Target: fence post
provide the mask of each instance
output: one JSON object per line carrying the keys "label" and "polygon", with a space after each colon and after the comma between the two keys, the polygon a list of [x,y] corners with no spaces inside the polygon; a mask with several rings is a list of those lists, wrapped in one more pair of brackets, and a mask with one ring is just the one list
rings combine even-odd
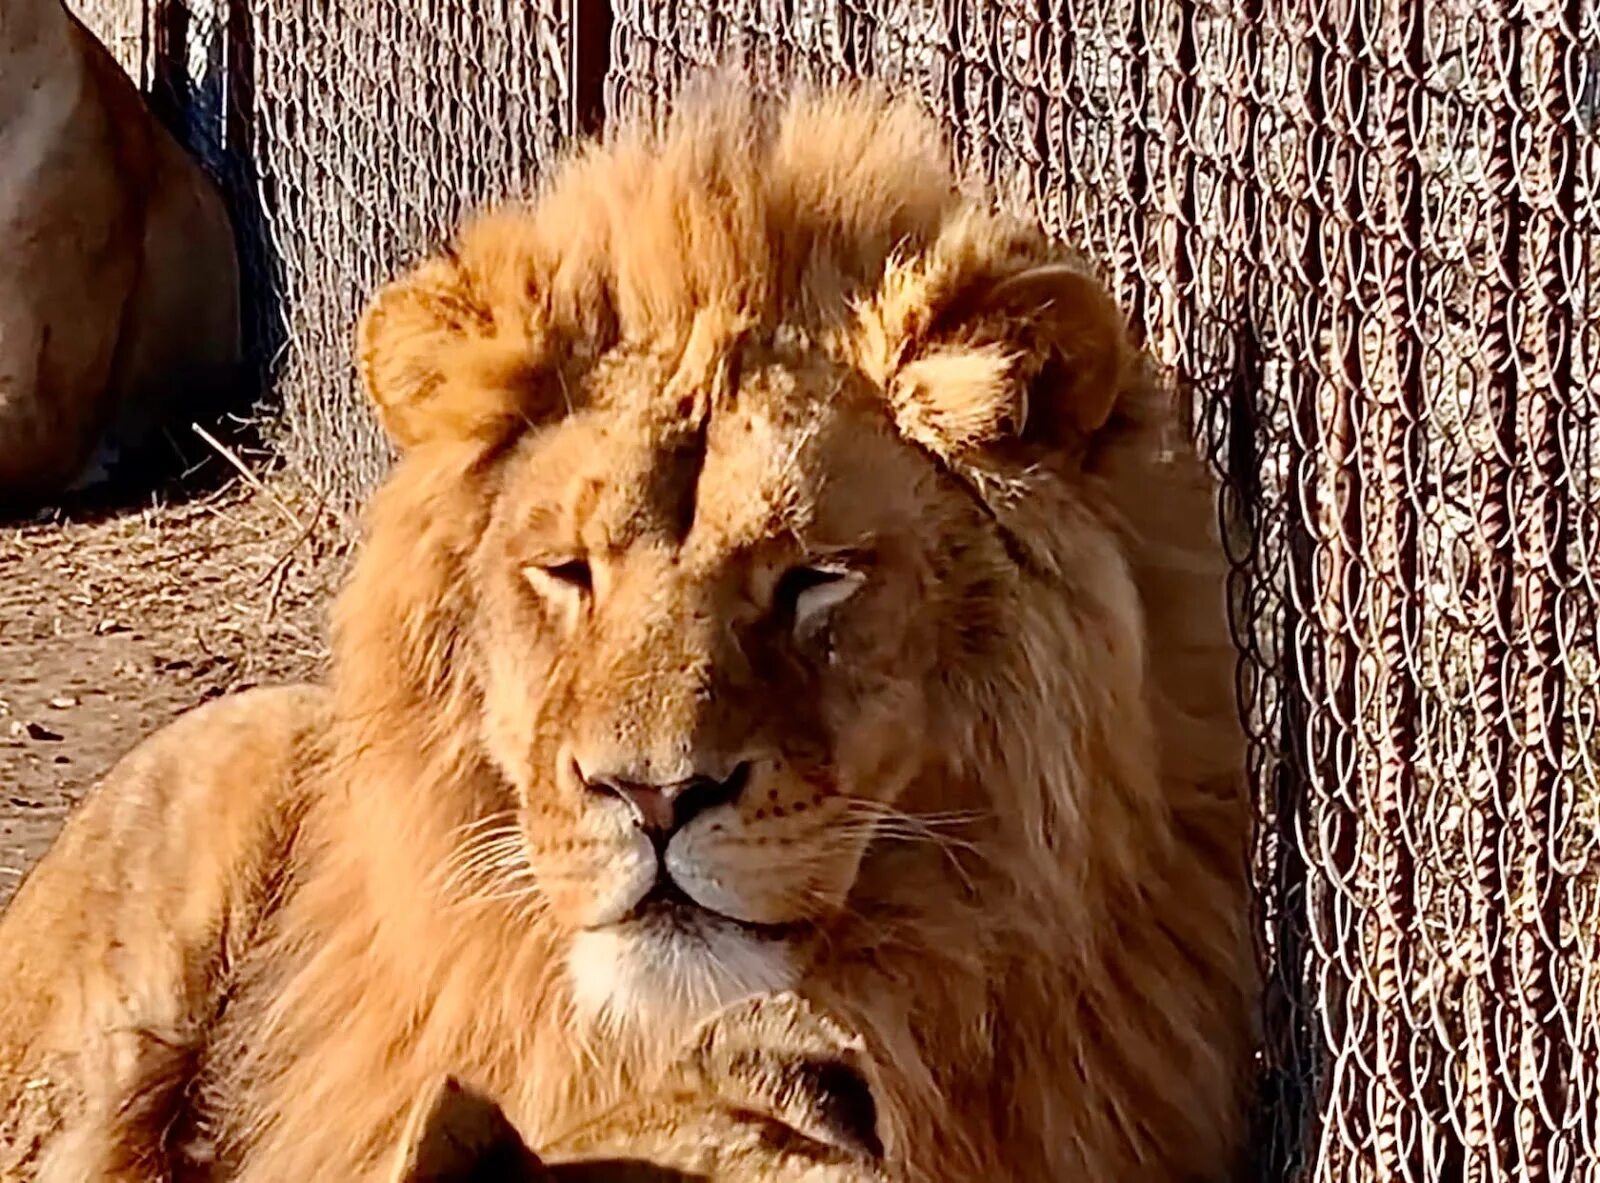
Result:
{"label": "fence post", "polygon": [[570,34],[568,57],[568,135],[594,134],[603,126],[605,115],[604,88],[610,57],[613,18],[611,0],[570,0]]}

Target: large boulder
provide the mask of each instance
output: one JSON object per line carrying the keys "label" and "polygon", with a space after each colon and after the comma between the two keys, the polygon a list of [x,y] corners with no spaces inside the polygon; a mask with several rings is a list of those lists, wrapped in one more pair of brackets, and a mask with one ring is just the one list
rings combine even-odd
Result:
{"label": "large boulder", "polygon": [[141,450],[166,418],[214,402],[237,373],[240,347],[238,266],[229,218],[216,188],[155,119],[112,57],[57,0],[4,0],[0,5],[0,509],[30,504],[98,479],[116,456]]}

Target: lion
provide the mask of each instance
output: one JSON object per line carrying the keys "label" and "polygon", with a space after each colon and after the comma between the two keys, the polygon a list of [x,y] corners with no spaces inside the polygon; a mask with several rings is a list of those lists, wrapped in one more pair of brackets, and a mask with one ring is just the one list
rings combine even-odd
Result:
{"label": "lion", "polygon": [[[1246,876],[1249,815],[1213,485],[1170,390],[1134,343],[1113,297],[1075,253],[956,173],[936,123],[915,105],[858,86],[768,101],[725,86],[576,150],[533,198],[487,211],[372,299],[357,332],[362,380],[401,457],[369,505],[360,557],[334,608],[331,686],[261,690],[210,704],[147,741],[83,804],[0,924],[0,1168],[47,1178],[390,1179],[417,1102],[448,1075],[493,1101],[540,1156],[625,1106],[663,1095],[684,1040],[739,1004],[795,996],[858,1044],[874,1104],[875,1169],[891,1180],[1224,1180],[1237,1159],[1250,1076],[1254,982]],[[688,1139],[716,1098],[689,1093]]]}
{"label": "lion", "polygon": [[89,31],[56,0],[7,0],[0,12],[0,279],[0,508],[13,509],[96,483],[148,448],[164,418],[213,400],[236,374],[241,352],[238,267],[231,222],[216,187],[151,115],[121,69]]}

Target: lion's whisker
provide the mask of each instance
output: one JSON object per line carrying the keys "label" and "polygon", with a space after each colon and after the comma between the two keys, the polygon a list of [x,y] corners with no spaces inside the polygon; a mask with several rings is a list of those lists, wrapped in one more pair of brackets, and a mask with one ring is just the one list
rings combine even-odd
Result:
{"label": "lion's whisker", "polygon": [[459,857],[446,860],[443,864],[449,878],[474,875],[494,866],[526,861],[521,851],[507,843],[472,850]]}
{"label": "lion's whisker", "polygon": [[441,892],[448,896],[463,895],[470,897],[479,894],[477,885],[481,883],[493,887],[512,881],[524,873],[532,876],[521,831],[510,811],[502,811],[458,827],[455,832],[461,839],[444,860],[435,875]]}
{"label": "lion's whisker", "polygon": [[847,814],[899,819],[921,825],[938,826],[966,825],[979,821],[988,816],[987,811],[973,810],[931,811],[923,813],[916,813],[900,809],[891,805],[866,798],[844,797],[843,801]]}
{"label": "lion's whisker", "polygon": [[516,823],[517,810],[508,808],[490,813],[457,825],[452,831],[452,835],[462,835],[494,826],[512,826]]}

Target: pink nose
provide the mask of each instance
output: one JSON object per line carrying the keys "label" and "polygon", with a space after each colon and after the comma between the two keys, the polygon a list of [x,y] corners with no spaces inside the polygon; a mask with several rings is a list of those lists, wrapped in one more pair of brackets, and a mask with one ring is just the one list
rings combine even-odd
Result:
{"label": "pink nose", "polygon": [[667,784],[650,784],[602,775],[584,774],[584,784],[590,792],[618,798],[630,808],[635,824],[655,840],[665,840],[695,817],[719,805],[732,803],[738,798],[748,780],[749,764],[740,764],[727,778],[720,780],[706,776],[698,776]]}

